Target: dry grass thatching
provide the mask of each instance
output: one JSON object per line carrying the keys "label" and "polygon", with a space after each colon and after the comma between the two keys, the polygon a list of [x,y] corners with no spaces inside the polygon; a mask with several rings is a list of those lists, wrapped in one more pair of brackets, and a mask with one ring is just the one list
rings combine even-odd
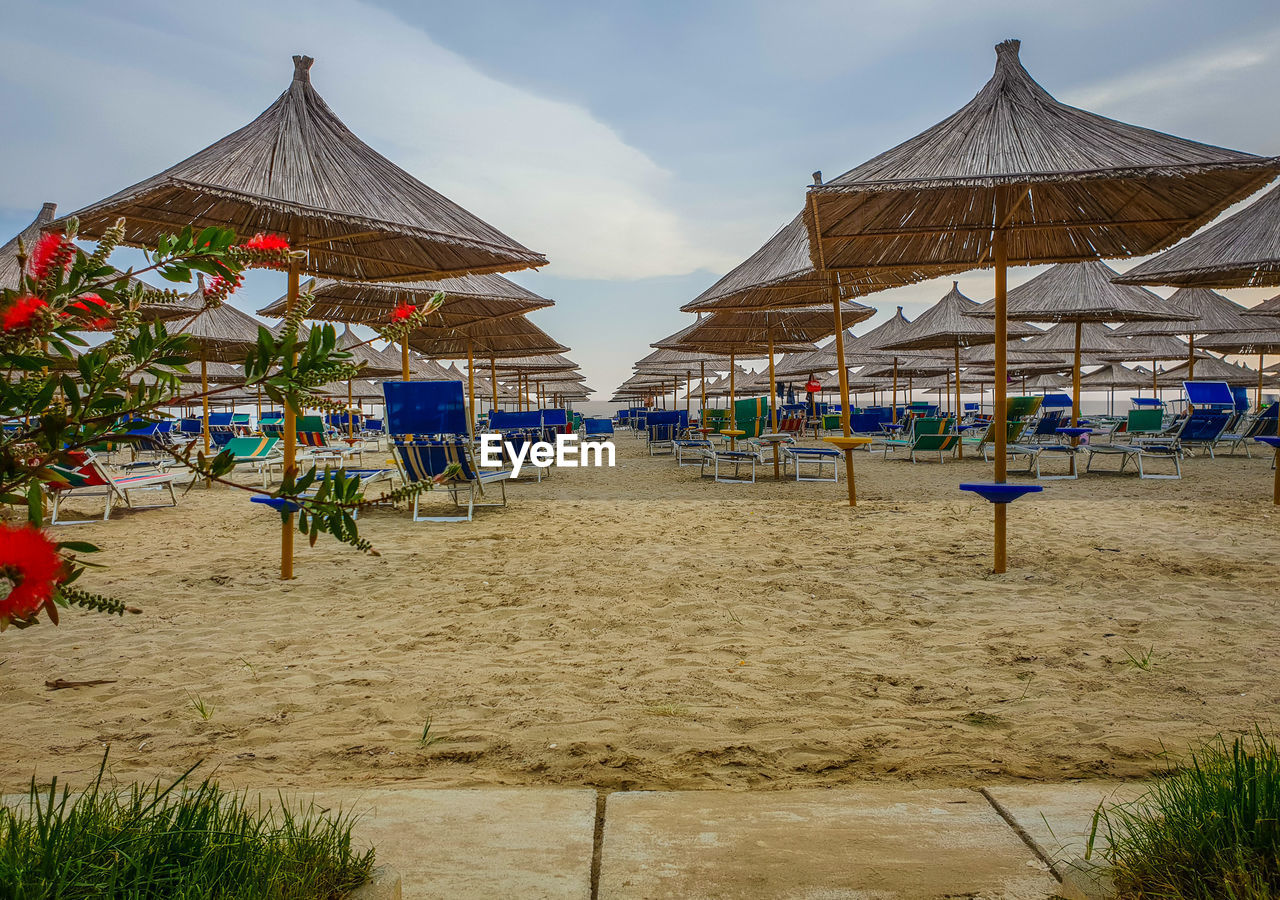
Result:
{"label": "dry grass thatching", "polygon": [[84,236],[98,236],[120,216],[128,218],[127,243],[154,247],[157,237],[191,224],[229,227],[246,236],[262,230],[291,236],[296,249],[307,249],[306,271],[323,276],[367,281],[412,280],[469,273],[509,271],[545,265],[545,257],[527,249],[413,177],[363,143],[333,113],[310,84],[311,57],[295,56],[293,80],[287,90],[252,122],[169,169],[77,212]]}
{"label": "dry grass thatching", "polygon": [[[775,352],[797,352],[814,350],[813,341],[833,334],[835,330],[834,309],[829,305],[821,304],[799,308],[760,310],[721,310],[703,318],[680,338],[679,349],[704,352],[714,350],[748,353],[768,350],[771,340]],[[875,310],[852,302],[842,302],[841,307],[842,320],[853,323],[874,315]]]}
{"label": "dry grass thatching", "polygon": [[28,254],[39,238],[43,227],[54,220],[56,212],[56,203],[45,202],[33,221],[16,235],[0,247],[0,288],[17,289],[22,272],[17,259],[20,241]]}
{"label": "dry grass thatching", "polygon": [[[481,321],[521,314],[555,305],[553,301],[542,297],[497,274],[479,274],[411,283],[397,282],[368,283],[314,279],[303,289],[315,298],[307,316],[314,319],[367,324],[386,323],[392,310],[402,303],[420,305],[438,292],[445,293],[445,302],[433,320],[449,327],[463,327]],[[275,317],[283,316],[287,308],[287,295],[260,310],[259,314]]]}
{"label": "dry grass thatching", "polygon": [[578,364],[556,352],[555,354],[540,354],[515,357],[500,358],[497,362],[496,371],[501,374],[529,374],[543,372],[578,370]]}
{"label": "dry grass thatching", "polygon": [[1149,372],[1145,374],[1126,367],[1117,363],[1112,363],[1081,377],[1081,387],[1085,390],[1134,388],[1146,388],[1152,384],[1152,378]]}
{"label": "dry grass thatching", "polygon": [[409,345],[426,356],[437,359],[467,359],[469,351],[474,358],[521,358],[539,354],[564,352],[569,350],[521,314],[504,318],[480,321],[465,328],[439,327],[432,325],[418,329],[409,336]]}
{"label": "dry grass thatching", "polygon": [[[922,350],[977,346],[995,341],[994,323],[988,319],[967,315],[980,304],[960,293],[957,282],[953,282],[953,287],[944,297],[914,320],[894,338],[882,341],[873,349],[888,350]],[[1034,336],[1041,331],[1026,324],[1010,323],[1008,327],[1009,339]]]}
{"label": "dry grass thatching", "polygon": [[[1144,287],[1114,283],[1115,270],[1100,260],[1089,260],[1084,262],[1057,264],[1007,293],[1007,315],[1009,320],[1040,322],[1111,322],[1185,320],[1193,317]],[[995,317],[995,303],[993,299],[977,307],[970,315]]]}
{"label": "dry grass thatching", "polygon": [[[1231,385],[1249,386],[1257,384],[1259,375],[1258,371],[1246,366],[1232,363],[1211,356],[1196,360],[1194,373],[1195,381],[1224,381]],[[1155,380],[1161,387],[1180,386],[1183,381],[1190,380],[1187,375],[1188,363],[1183,363],[1159,374]]]}
{"label": "dry grass thatching", "polygon": [[825,184],[816,178],[804,213],[816,267],[861,272],[931,269],[937,272],[994,265],[992,236],[999,227],[1007,227],[1009,265],[1126,257],[1154,252],[1193,232],[1227,207],[1260,189],[1280,171],[1280,160],[1220,148],[1133,126],[1061,104],[1031,78],[1019,61],[1019,42],[1011,39],[996,46],[997,61],[993,77],[967,105],[937,125]]}
{"label": "dry grass thatching", "polygon": [[1206,349],[1224,353],[1259,354],[1267,354],[1280,353],[1280,327],[1263,329],[1208,336],[1199,341],[1198,345]]}
{"label": "dry grass thatching", "polygon": [[1212,227],[1130,270],[1116,279],[1122,283],[1217,288],[1270,286],[1280,284],[1280,186],[1276,186],[1252,204]]}
{"label": "dry grass thatching", "polygon": [[[805,306],[831,301],[829,278],[815,269],[809,243],[809,235],[802,216],[798,216],[781,228],[755,253],[682,308],[685,312],[707,312],[730,309],[751,310]],[[927,279],[931,274],[922,270],[878,273],[837,273],[835,279],[836,288],[844,300]]]}
{"label": "dry grass thatching", "polygon": [[402,374],[402,365],[400,357],[388,348],[379,349],[364,341],[347,326],[338,338],[338,347],[352,354],[351,362],[360,365],[362,374],[366,377],[381,377],[396,376]]}
{"label": "dry grass thatching", "polygon": [[1054,326],[1045,332],[1021,343],[1018,347],[1019,352],[1038,354],[1074,354],[1076,346],[1076,324],[1080,325],[1080,348],[1082,352],[1109,356],[1114,359],[1131,350],[1110,328],[1098,322],[1087,321],[1082,323],[1064,322]]}
{"label": "dry grass thatching", "polygon": [[[1140,360],[1144,361],[1177,360],[1186,360],[1190,354],[1190,348],[1187,343],[1172,335],[1140,335],[1121,337],[1126,349],[1124,354],[1100,354],[1104,360]],[[1202,357],[1206,355],[1203,351],[1196,350],[1197,356]]]}
{"label": "dry grass thatching", "polygon": [[207,361],[243,362],[247,349],[257,344],[259,327],[263,327],[256,320],[228,304],[206,309],[193,317],[175,321],[169,329],[171,333],[181,333],[189,336]]}
{"label": "dry grass thatching", "polygon": [[1183,310],[1194,317],[1190,320],[1157,322],[1134,322],[1120,326],[1115,333],[1122,336],[1153,335],[1223,334],[1238,331],[1280,327],[1280,319],[1245,317],[1247,308],[1214,291],[1204,288],[1180,288],[1171,295],[1166,302]]}

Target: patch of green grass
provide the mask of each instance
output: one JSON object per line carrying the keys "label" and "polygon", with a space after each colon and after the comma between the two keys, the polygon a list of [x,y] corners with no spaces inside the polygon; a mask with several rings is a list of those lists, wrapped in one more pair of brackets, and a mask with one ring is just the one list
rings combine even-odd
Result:
{"label": "patch of green grass", "polygon": [[251,801],[244,795],[222,790],[210,779],[190,785],[191,768],[167,787],[158,782],[121,789],[105,777],[106,757],[95,778],[83,792],[75,793],[53,781],[45,788],[32,780],[26,802],[0,809],[0,896],[16,898],[81,898],[240,900],[263,898],[339,900],[367,880],[375,859],[373,850],[353,851],[350,840],[354,819],[311,806],[294,809]]}
{"label": "patch of green grass", "polygon": [[204,721],[208,721],[213,715],[214,709],[211,705],[207,703],[198,695],[192,695],[188,691],[189,705]]}
{"label": "patch of green grass", "polygon": [[429,714],[426,718],[418,743],[419,747],[424,748],[428,747],[443,739],[438,735],[432,735],[431,731],[433,723],[433,717]]}
{"label": "patch of green grass", "polygon": [[1154,647],[1152,646],[1147,651],[1136,656],[1130,652],[1127,648],[1124,651],[1127,658],[1126,664],[1135,668],[1145,671],[1150,669],[1155,662],[1154,655]]}
{"label": "patch of green grass", "polygon": [[1274,739],[1257,728],[1250,734],[1228,742],[1222,736],[1193,752],[1183,765],[1175,767],[1144,796],[1131,803],[1100,807],[1095,815],[1089,855],[1099,832],[1106,840],[1102,856],[1109,865],[1120,897],[1150,900],[1258,900],[1280,896],[1280,751]]}

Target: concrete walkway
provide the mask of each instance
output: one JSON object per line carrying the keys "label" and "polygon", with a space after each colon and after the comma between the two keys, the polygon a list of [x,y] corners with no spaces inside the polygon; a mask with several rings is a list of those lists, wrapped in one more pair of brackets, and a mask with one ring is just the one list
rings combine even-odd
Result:
{"label": "concrete walkway", "polygon": [[919,897],[1042,898],[1073,893],[1058,882],[1066,862],[1082,855],[1096,805],[1103,799],[1126,800],[1141,792],[1137,785],[1106,782],[931,790],[878,784],[838,789],[767,792],[621,792],[599,796],[591,789],[505,788],[461,790],[394,788],[325,791],[314,795],[319,803],[362,815],[356,836],[378,846],[378,860],[401,873],[404,898],[636,898],[915,898]]}

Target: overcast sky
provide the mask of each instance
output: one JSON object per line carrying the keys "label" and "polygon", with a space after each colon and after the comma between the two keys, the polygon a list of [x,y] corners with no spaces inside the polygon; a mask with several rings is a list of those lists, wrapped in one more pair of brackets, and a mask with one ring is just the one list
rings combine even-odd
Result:
{"label": "overcast sky", "polygon": [[[1071,3],[928,0],[744,0],[607,2],[277,0],[270,3],[164,4],[127,2],[6,3],[0,41],[0,92],[5,134],[0,150],[0,241],[23,227],[46,199],[66,213],[164,169],[253,119],[288,86],[294,52],[315,56],[312,83],[354,133],[409,172],[552,261],[546,269],[510,276],[559,304],[532,318],[567,345],[598,392],[611,391],[653,341],[692,321],[677,310],[755,249],[800,209],[811,171],[832,177],[919,132],[964,105],[991,75],[996,41],[1020,37],[1024,66],[1058,99],[1122,120],[1257,154],[1280,154],[1280,5],[1273,0],[1207,3],[1198,0],[1077,0]],[[871,297],[881,313],[862,328],[872,327],[902,304],[911,318],[944,294],[950,283],[932,282]],[[253,273],[235,303],[250,311],[284,293],[281,274]],[[992,295],[990,272],[961,277],[961,290],[980,301]],[[1264,292],[1235,292],[1232,296],[1250,303]],[[1040,270],[1011,272],[1012,285]]]}

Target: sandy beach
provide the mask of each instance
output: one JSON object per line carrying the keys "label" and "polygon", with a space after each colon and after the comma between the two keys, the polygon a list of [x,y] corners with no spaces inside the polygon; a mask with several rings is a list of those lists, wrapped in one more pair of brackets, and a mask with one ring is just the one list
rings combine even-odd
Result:
{"label": "sandy beach", "polygon": [[[67,611],[61,626],[7,634],[0,645],[0,782],[12,791],[32,776],[85,775],[108,748],[119,774],[173,773],[200,759],[236,783],[316,786],[335,783],[578,784],[613,788],[794,787],[891,778],[958,786],[998,777],[1035,780],[1142,775],[1161,768],[1161,752],[1271,717],[1280,697],[1271,671],[1279,613],[1273,556],[1280,516],[1270,501],[1266,458],[1187,459],[1182,482],[1096,476],[1056,483],[1012,508],[1009,574],[989,575],[990,510],[956,485],[990,475],[982,461],[915,464],[856,455],[861,505],[850,510],[840,485],[762,481],[755,485],[714,485],[622,433],[617,469],[560,470],[541,483],[512,484],[509,508],[480,511],[472,524],[413,524],[404,510],[372,510],[360,524],[382,555],[367,556],[325,539],[299,552],[295,582],[277,581],[279,519],[231,489],[194,490],[174,509],[119,513],[111,522],[56,530],[110,549],[113,565],[84,581],[145,609],[123,620]],[[50,691],[45,681],[116,679],[102,686]]]}

